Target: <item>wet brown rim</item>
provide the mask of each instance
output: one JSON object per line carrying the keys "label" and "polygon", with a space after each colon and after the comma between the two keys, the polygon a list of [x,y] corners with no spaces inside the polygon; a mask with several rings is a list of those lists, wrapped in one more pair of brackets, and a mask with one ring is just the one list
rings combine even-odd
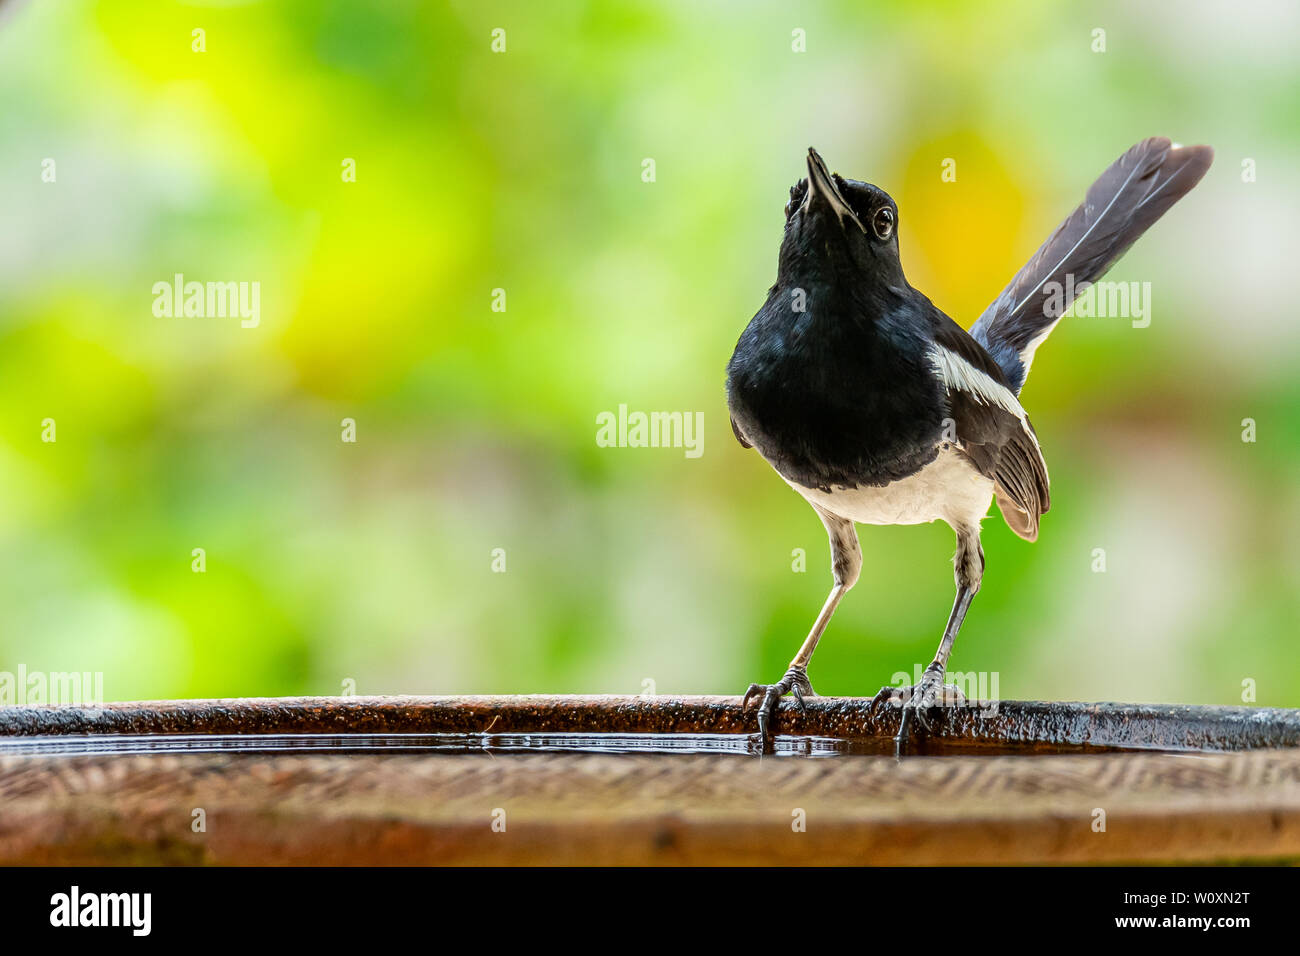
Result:
{"label": "wet brown rim", "polygon": [[[67,755],[0,753],[0,864],[876,864],[952,864],[1300,861],[1300,712],[1290,710],[1004,701],[997,709],[949,708],[935,715],[934,731],[981,754],[911,759],[749,759],[729,754],[522,753],[505,760],[477,754],[86,753]],[[0,707],[0,740],[60,735],[451,733],[751,734],[754,722],[733,697],[537,697],[317,698],[109,704],[101,708]],[[784,702],[774,728],[780,734],[888,739],[897,728],[897,712],[866,700],[818,698],[803,712]],[[497,812],[509,817],[507,831],[491,826]],[[806,816],[806,830],[793,829],[791,815]]]}
{"label": "wet brown rim", "polygon": [[[754,714],[741,711],[738,698],[693,696],[536,696],[373,697],[232,699],[115,703],[96,708],[30,706],[0,708],[0,736],[64,736],[69,735],[430,733],[753,734]],[[1003,701],[941,708],[933,717],[930,750],[1033,752],[1071,750],[1209,752],[1300,747],[1300,710],[1235,707],[1059,702]],[[897,708],[862,698],[813,698],[802,711],[791,701],[783,702],[773,723],[775,734],[850,739],[891,738],[899,726]]]}

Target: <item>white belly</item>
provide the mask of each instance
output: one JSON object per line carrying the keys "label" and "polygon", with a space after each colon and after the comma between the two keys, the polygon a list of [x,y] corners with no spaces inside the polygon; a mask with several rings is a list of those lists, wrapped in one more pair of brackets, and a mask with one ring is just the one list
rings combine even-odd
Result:
{"label": "white belly", "polygon": [[950,447],[940,451],[936,459],[914,475],[882,487],[833,488],[829,493],[791,483],[792,487],[810,502],[833,514],[860,523],[885,525],[928,523],[940,518],[955,527],[976,528],[987,512],[993,495],[993,481],[977,473],[967,460]]}

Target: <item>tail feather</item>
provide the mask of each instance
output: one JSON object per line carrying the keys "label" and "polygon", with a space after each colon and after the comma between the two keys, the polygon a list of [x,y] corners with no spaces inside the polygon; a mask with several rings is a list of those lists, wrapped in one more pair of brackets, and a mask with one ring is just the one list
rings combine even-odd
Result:
{"label": "tail feather", "polygon": [[1090,188],[1083,203],[1067,217],[971,328],[971,335],[993,355],[1017,393],[1022,386],[1037,347],[1072,303],[1062,301],[1062,290],[1098,281],[1135,241],[1202,178],[1214,157],[1210,146],[1174,147],[1167,138],[1151,138],[1136,144],[1107,169]]}

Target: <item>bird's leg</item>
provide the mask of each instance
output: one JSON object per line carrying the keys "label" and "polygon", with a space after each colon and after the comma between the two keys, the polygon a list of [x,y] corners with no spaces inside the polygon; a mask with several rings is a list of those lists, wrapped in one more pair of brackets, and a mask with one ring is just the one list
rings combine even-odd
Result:
{"label": "bird's leg", "polygon": [[949,657],[956,638],[974,596],[979,590],[984,566],[984,558],[976,527],[973,531],[959,529],[957,550],[954,560],[957,594],[935,657],[923,673],[920,683],[901,692],[908,697],[904,704],[898,733],[895,739],[896,747],[900,752],[910,738],[914,723],[920,723],[923,729],[929,730],[927,713],[943,700],[964,700],[959,689],[945,687],[944,678]]}
{"label": "bird's leg", "polygon": [[742,709],[746,709],[751,699],[761,696],[762,700],[758,712],[759,734],[766,740],[769,721],[779,699],[787,693],[792,693],[800,707],[804,707],[803,695],[816,696],[807,675],[807,666],[818,642],[839,602],[847,588],[837,584],[833,588],[812,629],[781,680],[771,685],[751,684],[742,700]]}
{"label": "bird's leg", "polygon": [[853,522],[816,508],[827,530],[831,547],[834,585],[812,628],[782,679],[773,685],[751,684],[742,700],[742,709],[746,709],[752,699],[761,697],[758,712],[758,726],[761,739],[766,742],[771,717],[781,697],[792,691],[801,709],[804,695],[813,696],[814,692],[807,675],[807,667],[818,643],[843,595],[856,583],[861,569],[861,551]]}

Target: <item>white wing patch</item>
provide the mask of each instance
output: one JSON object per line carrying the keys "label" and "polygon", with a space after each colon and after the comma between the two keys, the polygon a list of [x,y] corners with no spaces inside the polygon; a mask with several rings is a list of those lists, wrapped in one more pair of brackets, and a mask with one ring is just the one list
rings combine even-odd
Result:
{"label": "white wing patch", "polygon": [[963,391],[974,396],[984,404],[998,406],[1022,419],[1027,415],[1015,395],[1007,388],[993,379],[986,373],[976,368],[963,357],[939,345],[933,345],[929,353],[929,357],[943,384],[950,389]]}
{"label": "white wing patch", "polygon": [[959,355],[939,345],[933,345],[929,353],[929,357],[940,379],[948,389],[962,391],[973,396],[983,404],[997,406],[1016,416],[1025,432],[1033,439],[1034,447],[1038,448],[1037,440],[1028,424],[1027,414],[1012,391],[983,372]]}

